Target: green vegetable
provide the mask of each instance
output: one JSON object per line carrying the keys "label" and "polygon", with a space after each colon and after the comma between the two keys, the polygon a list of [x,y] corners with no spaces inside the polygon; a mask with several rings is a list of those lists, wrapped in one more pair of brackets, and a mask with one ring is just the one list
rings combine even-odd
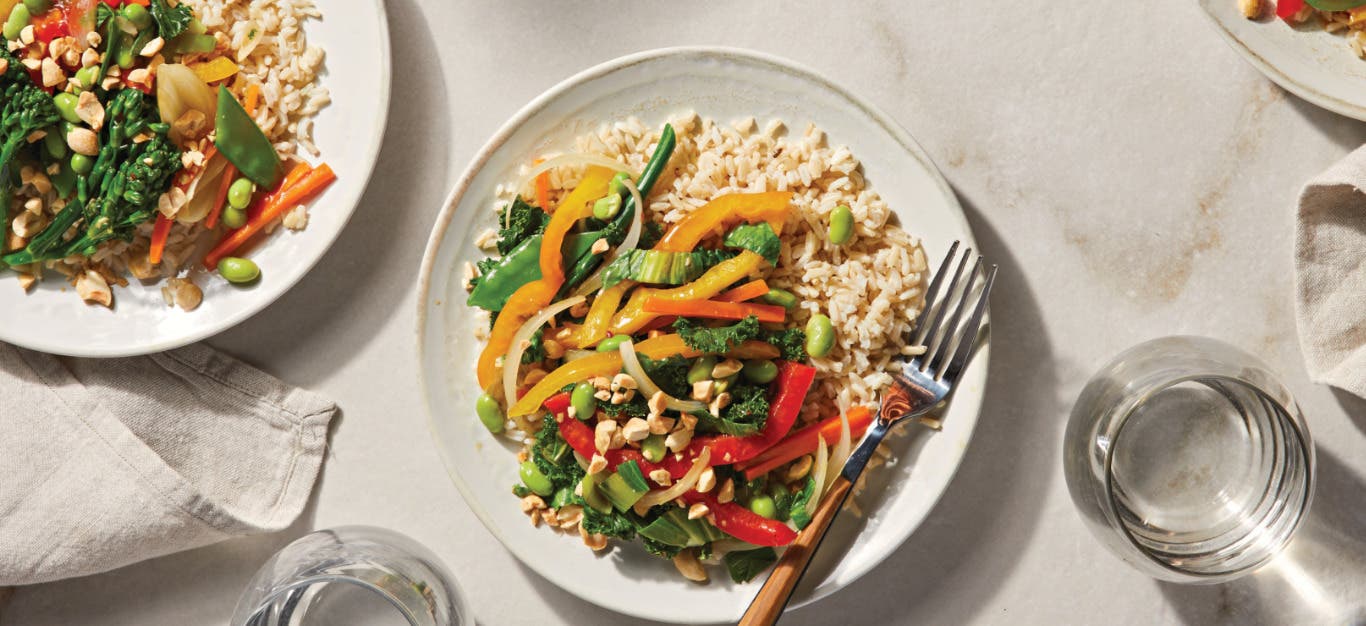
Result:
{"label": "green vegetable", "polygon": [[775,288],[771,288],[768,293],[760,297],[764,303],[780,306],[790,310],[798,304],[798,297],[790,292],[785,290]]}
{"label": "green vegetable", "polygon": [[121,68],[125,70],[132,68],[137,52],[141,50],[151,38],[150,31],[140,31],[135,35],[131,35],[124,33],[121,38],[120,44],[115,54],[115,63]]}
{"label": "green vegetable", "polygon": [[250,203],[255,190],[254,186],[250,179],[244,178],[239,178],[230,185],[227,195],[228,204],[232,207],[238,209],[246,209]]}
{"label": "green vegetable", "polygon": [[752,383],[761,384],[767,384],[771,382],[776,378],[778,371],[776,364],[769,360],[751,360],[745,362],[741,373],[745,379]]}
{"label": "green vegetable", "polygon": [[645,459],[653,463],[657,463],[663,460],[666,450],[666,437],[663,435],[650,435],[641,442],[641,452]]}
{"label": "green vegetable", "polygon": [[259,278],[261,272],[256,263],[248,259],[236,257],[223,257],[217,265],[218,273],[227,281],[234,284],[242,284],[249,283]]}
{"label": "green vegetable", "polygon": [[545,359],[543,339],[543,329],[538,329],[533,333],[528,346],[523,352],[521,362],[524,364],[531,364]]}
{"label": "green vegetable", "polygon": [[54,159],[61,159],[65,157],[67,152],[67,145],[63,136],[54,127],[47,132],[43,139],[43,143],[45,151],[48,155]]}
{"label": "green vegetable", "polygon": [[776,506],[774,500],[770,496],[761,494],[754,497],[750,500],[749,505],[750,510],[756,514],[769,519],[776,519]]}
{"label": "green vegetable", "polygon": [[[498,254],[506,256],[525,241],[535,235],[542,234],[550,219],[549,215],[542,209],[528,204],[519,196],[498,212],[499,240],[495,243]],[[539,254],[539,245],[536,252]]]}
{"label": "green vegetable", "polygon": [[23,0],[22,4],[25,6],[32,15],[41,15],[47,12],[51,7],[51,0]]}
{"label": "green vegetable", "polygon": [[181,3],[174,7],[170,6],[167,0],[152,0],[149,7],[151,16],[155,21],[158,27],[158,34],[166,40],[174,39],[184,33],[194,19],[192,11],[187,4]]}
{"label": "green vegetable", "polygon": [[531,458],[540,472],[550,480],[555,488],[566,486],[572,487],[580,481],[584,475],[584,471],[575,460],[572,450],[559,434],[558,424],[552,419],[543,420],[542,428],[536,433]]}
{"label": "green vegetable", "polygon": [[823,314],[813,314],[806,326],[806,352],[816,358],[827,356],[833,347],[835,336],[835,332],[830,319]]}
{"label": "green vegetable", "polygon": [[511,490],[514,496],[519,498],[523,498],[529,495],[532,495],[532,492],[520,483],[518,483],[513,485]]}
{"label": "green vegetable", "polygon": [[853,234],[854,224],[852,210],[846,205],[840,205],[833,210],[830,217],[828,228],[828,239],[832,244],[841,245],[849,241]]}
{"label": "green vegetable", "polygon": [[575,411],[575,417],[580,420],[588,420],[596,413],[597,405],[597,400],[594,396],[596,389],[591,383],[585,382],[579,382],[574,388],[571,397],[571,406]]}
{"label": "green vegetable", "polygon": [[188,31],[170,42],[169,47],[175,52],[179,54],[206,53],[212,52],[216,46],[216,40],[211,35],[195,34]]}
{"label": "green vegetable", "polygon": [[78,102],[78,97],[72,93],[62,92],[53,96],[53,101],[61,118],[73,124],[79,124],[83,122],[75,110]]}
{"label": "green vegetable", "polygon": [[[80,83],[81,88],[85,90],[91,90],[95,88],[98,78],[99,66],[92,66],[83,68],[77,71],[75,75],[76,81]],[[128,5],[131,6],[139,6],[137,5]]]}
{"label": "green vegetable", "polygon": [[802,529],[811,522],[810,514],[806,511],[816,487],[814,477],[808,477],[805,485],[802,490],[795,494],[789,506],[790,513],[789,517],[796,525],[798,529]]}
{"label": "green vegetable", "polygon": [[[19,61],[0,45],[0,58],[7,62],[8,67],[4,74],[0,74],[0,172],[9,171],[14,174],[20,169],[17,162],[19,152],[27,143],[27,137],[36,131],[50,127],[58,121],[59,115],[51,98],[34,84]],[[9,176],[3,176],[0,182],[0,220],[0,240],[9,222],[8,214],[13,182]]]}
{"label": "green vegetable", "polygon": [[609,194],[595,201],[592,212],[595,218],[606,221],[614,217],[618,212],[622,205],[621,195],[608,193]]}
{"label": "green vegetable", "polygon": [[[220,152],[245,176],[262,188],[273,189],[279,181],[281,164],[274,147],[253,120],[225,87],[219,86],[218,96],[215,144]],[[184,4],[176,8],[186,8]],[[154,7],[153,14],[157,15]]]}
{"label": "green vegetable", "polygon": [[[584,517],[580,524],[584,531],[591,534],[600,534],[625,540],[635,539],[637,528],[637,524],[630,513],[619,513],[613,510],[609,506],[607,512],[600,512],[590,507],[584,510]],[[600,484],[598,493],[602,493],[602,488]]]}
{"label": "green vegetable", "polygon": [[760,431],[767,419],[769,410],[769,403],[767,399],[767,388],[747,385],[736,385],[725,390],[731,394],[732,402],[722,410],[719,417],[703,412],[696,413],[698,419],[697,430],[707,432],[715,432],[742,437],[752,435]]}
{"label": "green vegetable", "polygon": [[555,490],[554,484],[543,474],[534,462],[529,460],[522,463],[519,467],[519,475],[524,485],[525,485],[535,493],[543,497],[547,497],[553,494]]}
{"label": "green vegetable", "polygon": [[9,15],[7,20],[4,24],[2,33],[5,39],[12,41],[18,39],[24,27],[28,25],[31,19],[31,14],[25,4],[20,3],[14,5]]}
{"label": "green vegetable", "polygon": [[629,335],[622,334],[609,337],[601,341],[596,347],[596,351],[601,352],[610,352],[617,351],[620,345],[631,339]]}
{"label": "green vegetable", "polygon": [[557,489],[548,505],[552,508],[558,509],[572,502],[574,497],[573,490],[567,486],[562,486]]}
{"label": "green vegetable", "polygon": [[124,35],[111,9],[101,3],[97,7],[97,24],[101,24],[104,29],[103,36],[103,43],[105,47],[96,80],[97,82],[107,76],[110,65],[117,54]]}
{"label": "green vegetable", "polygon": [[613,286],[625,279],[647,284],[681,285],[696,279],[713,266],[734,256],[733,252],[718,250],[700,250],[692,252],[677,252],[640,249],[632,249],[621,254],[607,267],[602,276],[604,288]]}
{"label": "green vegetable", "polygon": [[81,175],[88,175],[93,168],[94,162],[89,156],[76,153],[72,153],[69,163],[72,170]]}
{"label": "green vegetable", "polygon": [[764,341],[778,348],[781,354],[781,359],[796,362],[802,362],[806,360],[807,356],[805,345],[806,339],[806,333],[800,328],[795,327],[779,331],[765,331],[760,338]]}
{"label": "green vegetable", "polygon": [[229,206],[225,206],[222,210],[220,217],[221,224],[230,229],[235,229],[240,228],[246,224],[247,220],[247,216],[245,210],[236,208]]}
{"label": "green vegetable", "polygon": [[617,466],[617,470],[599,485],[600,490],[618,511],[626,511],[638,501],[648,490],[643,474],[633,459]]}
{"label": "green vegetable", "polygon": [[[146,29],[154,23],[152,16],[147,9],[138,4],[128,4],[122,7],[121,12],[124,18],[128,19],[137,29],[142,30]],[[167,37],[164,33],[162,36]],[[174,35],[169,36],[174,38]]]}
{"label": "green vegetable", "polygon": [[717,363],[717,359],[713,356],[703,356],[694,361],[687,374],[686,380],[691,385],[711,378],[711,373]]}
{"label": "green vegetable", "polygon": [[[469,305],[500,312],[510,295],[522,286],[541,277],[539,258],[542,236],[538,234],[527,239],[501,259],[489,259],[489,263],[481,268],[482,273],[473,282],[473,288],[467,301]],[[565,238],[564,248],[566,261],[588,253],[594,241],[600,238],[599,234],[590,232],[570,235]]]}
{"label": "green vegetable", "polygon": [[611,512],[612,506],[599,489],[600,475],[585,475],[581,480],[581,487],[582,497],[588,507],[603,513]]}
{"label": "green vegetable", "polygon": [[659,388],[669,395],[677,397],[687,397],[691,391],[691,384],[687,382],[690,366],[688,359],[678,355],[667,357],[663,359],[652,359],[643,354],[638,354],[638,358],[645,373]]}
{"label": "green vegetable", "polygon": [[762,547],[757,549],[741,551],[733,551],[726,554],[722,559],[732,580],[737,583],[744,583],[753,579],[776,562],[778,558],[775,550],[771,547]]}
{"label": "green vegetable", "polygon": [[50,175],[50,181],[57,192],[59,197],[69,197],[73,191],[77,182],[76,174],[68,167],[62,167],[56,174]]}
{"label": "green vegetable", "polygon": [[772,265],[777,265],[781,248],[781,241],[770,225],[764,221],[756,224],[740,224],[734,227],[725,237],[722,242],[725,247],[738,248],[751,251],[763,257]]}
{"label": "green vegetable", "polygon": [[[625,172],[617,172],[613,177],[609,183],[608,190],[610,194],[618,195],[619,196],[627,192],[624,183],[624,181],[630,180],[630,176]],[[598,218],[602,219],[606,218]]]}
{"label": "green vegetable", "polygon": [[749,316],[734,325],[709,328],[701,326],[685,318],[680,318],[674,322],[673,327],[687,346],[696,350],[709,353],[725,353],[744,341],[758,338],[762,333],[757,317]]}
{"label": "green vegetable", "polygon": [[696,520],[688,519],[686,510],[678,507],[669,507],[668,510],[638,531],[641,536],[669,546],[682,547],[690,547],[701,546],[727,536],[705,520],[700,519]]}
{"label": "green vegetable", "polygon": [[1323,11],[1344,11],[1366,5],[1366,1],[1360,0],[1305,0],[1307,4]]}
{"label": "green vegetable", "polygon": [[475,405],[476,413],[481,422],[492,434],[499,434],[505,429],[505,418],[499,402],[488,393],[479,395]]}

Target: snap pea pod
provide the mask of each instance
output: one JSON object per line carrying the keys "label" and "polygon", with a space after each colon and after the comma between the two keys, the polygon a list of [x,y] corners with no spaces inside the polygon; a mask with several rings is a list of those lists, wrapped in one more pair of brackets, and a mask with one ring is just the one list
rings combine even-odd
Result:
{"label": "snap pea pod", "polygon": [[[541,278],[539,259],[542,236],[538,234],[529,237],[500,259],[479,281],[470,294],[467,304],[491,311],[500,311],[510,296],[518,289],[527,283]],[[592,244],[602,237],[601,230],[566,236],[564,246],[565,258],[571,262],[585,256],[598,256],[589,254]]]}
{"label": "snap pea pod", "polygon": [[1344,11],[1366,5],[1366,0],[1306,0],[1306,3],[1315,8],[1326,11]]}
{"label": "snap pea pod", "polygon": [[[642,199],[646,197],[666,167],[676,146],[676,134],[671,125],[666,124],[661,132],[660,139],[655,150],[636,183]],[[602,259],[602,255],[589,255],[578,260],[566,274],[566,281],[561,291],[564,293],[584,280],[597,268]],[[623,233],[627,232],[627,224],[633,219],[635,208],[634,195],[626,198],[611,225],[613,231]]]}

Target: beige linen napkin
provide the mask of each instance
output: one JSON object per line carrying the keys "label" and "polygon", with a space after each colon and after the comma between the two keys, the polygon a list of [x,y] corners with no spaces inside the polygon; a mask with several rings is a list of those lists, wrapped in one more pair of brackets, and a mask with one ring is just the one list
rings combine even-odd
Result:
{"label": "beige linen napkin", "polygon": [[149,558],[213,543],[234,536],[287,528],[305,506],[323,459],[328,425],[337,408],[318,394],[294,388],[201,344],[147,357],[100,360],[65,359],[0,344],[0,586],[28,584],[102,572]]}
{"label": "beige linen napkin", "polygon": [[1295,258],[1297,291],[1296,316],[1300,340],[1308,372],[1313,380],[1337,387],[1366,398],[1366,192],[1366,146],[1362,146],[1308,183],[1300,195]]}

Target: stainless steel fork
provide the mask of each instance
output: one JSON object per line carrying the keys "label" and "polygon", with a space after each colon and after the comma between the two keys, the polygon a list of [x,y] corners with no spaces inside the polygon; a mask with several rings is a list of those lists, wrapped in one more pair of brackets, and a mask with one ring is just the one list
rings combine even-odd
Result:
{"label": "stainless steel fork", "polygon": [[877,447],[892,427],[901,422],[927,413],[945,401],[975,352],[997,268],[993,265],[983,271],[983,258],[978,255],[965,276],[964,272],[973,253],[970,248],[954,263],[960,244],[956,240],[928,286],[924,306],[911,333],[911,345],[924,346],[923,353],[904,361],[902,371],[893,375],[894,383],[884,394],[877,418],[822,499],[811,522],[788,547],[740,621],[741,626],[771,625],[777,621],[835,517],[841,509]]}

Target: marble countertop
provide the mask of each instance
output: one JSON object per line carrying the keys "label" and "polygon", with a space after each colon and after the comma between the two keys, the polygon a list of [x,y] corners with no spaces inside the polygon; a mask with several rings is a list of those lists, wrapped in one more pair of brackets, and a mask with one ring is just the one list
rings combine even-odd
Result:
{"label": "marble countertop", "polygon": [[[855,618],[866,623],[1105,624],[1342,622],[1366,619],[1362,533],[1366,526],[1366,403],[1309,382],[1303,367],[1293,321],[1291,260],[1294,202],[1300,184],[1366,140],[1366,126],[1303,103],[1267,81],[1218,39],[1192,0],[1139,3],[840,3],[849,12],[831,16],[829,2],[793,2],[775,16],[775,3],[564,3],[389,0],[396,89],[380,164],[354,220],[328,255],[301,284],[269,309],[210,342],[289,381],[330,394],[343,407],[315,500],[285,534],[235,540],[98,575],[0,593],[0,622],[7,624],[225,624],[241,588],[267,555],[312,528],[361,523],[396,528],[433,548],[455,572],[482,624],[626,624],[634,621],[578,600],[519,564],[482,527],[451,486],[428,435],[418,393],[414,343],[414,280],[427,235],[450,184],[487,137],[524,103],[569,74],[622,54],[667,45],[716,44],[751,48],[795,59],[835,79],[891,113],[918,138],[959,194],[984,251],[1003,267],[993,301],[994,351],[984,412],[963,465],[938,508],[902,548],[863,580],[819,603],[791,614],[784,624],[824,624]],[[1297,395],[1319,446],[1319,489],[1310,520],[1282,560],[1255,576],[1221,586],[1183,587],[1149,580],[1102,550],[1073,510],[1062,476],[1060,442],[1068,410],[1089,374],[1115,353],[1147,338],[1180,333],[1214,336],[1268,360]]]}

